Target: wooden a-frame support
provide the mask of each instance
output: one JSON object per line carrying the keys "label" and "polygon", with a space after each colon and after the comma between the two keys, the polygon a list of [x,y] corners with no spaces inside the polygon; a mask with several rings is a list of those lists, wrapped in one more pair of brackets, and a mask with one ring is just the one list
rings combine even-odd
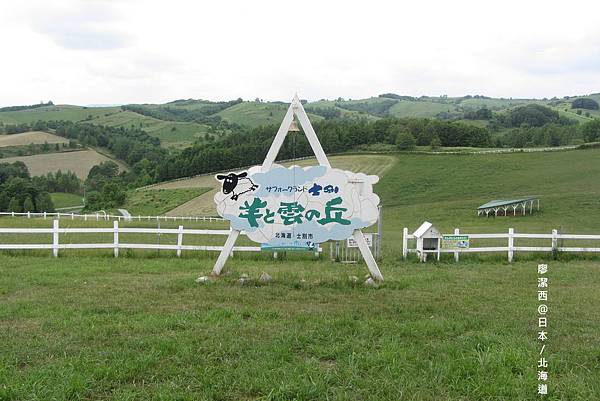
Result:
{"label": "wooden a-frame support", "polygon": [[[327,157],[300,101],[296,93],[285,115],[276,135],[266,156],[261,168],[262,173],[268,171],[274,162],[277,156],[295,116],[297,117],[300,123],[319,164],[326,167],[331,167]],[[352,234],[366,263],[373,280],[383,281],[383,277],[361,230],[357,228]],[[219,275],[231,253],[241,231],[231,228],[230,233],[216,262],[212,271],[212,275]]]}

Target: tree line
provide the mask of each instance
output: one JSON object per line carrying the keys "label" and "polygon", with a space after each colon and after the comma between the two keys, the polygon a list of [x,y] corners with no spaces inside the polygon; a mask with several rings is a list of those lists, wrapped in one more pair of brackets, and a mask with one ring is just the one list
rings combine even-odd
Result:
{"label": "tree line", "polygon": [[0,211],[19,212],[54,212],[54,205],[46,187],[38,180],[32,179],[26,166],[23,162],[18,161],[13,163],[0,163]]}
{"label": "tree line", "polygon": [[[441,146],[489,146],[491,138],[488,130],[463,123],[414,118],[397,119],[393,118],[385,118],[373,122],[364,120],[325,120],[314,123],[314,127],[319,136],[322,145],[326,153],[337,153],[353,150],[359,146],[379,143],[395,145],[399,134],[405,132],[412,136],[417,144],[429,145],[439,142]],[[197,144],[171,156],[164,162],[157,166],[156,176],[159,181],[256,164],[262,162],[277,130],[277,126],[263,126],[249,130],[235,133],[210,143]],[[278,156],[279,160],[312,155],[312,151],[304,134],[290,134],[284,142]]]}
{"label": "tree line", "polygon": [[[205,102],[199,101],[183,100],[172,102],[167,105],[161,106],[136,105],[134,104],[121,106],[121,109],[131,111],[143,115],[148,116],[167,121],[177,121],[192,122],[208,124],[212,126],[219,126],[223,128],[230,128],[229,123],[221,119],[216,113],[235,105],[244,102],[241,98],[235,100],[224,102]],[[178,107],[178,105],[189,105],[194,104],[193,108]]]}

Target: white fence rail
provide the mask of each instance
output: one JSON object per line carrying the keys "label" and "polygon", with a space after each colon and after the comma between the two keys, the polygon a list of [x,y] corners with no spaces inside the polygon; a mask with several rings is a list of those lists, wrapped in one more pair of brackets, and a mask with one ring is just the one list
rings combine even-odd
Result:
{"label": "white fence rail", "polygon": [[[186,229],[181,225],[177,228],[155,228],[119,227],[119,220],[113,220],[113,227],[101,228],[61,228],[59,220],[53,220],[53,228],[8,228],[0,227],[0,234],[52,234],[52,242],[42,244],[36,243],[17,244],[0,242],[0,250],[28,250],[45,249],[52,250],[53,257],[57,257],[60,249],[113,249],[114,256],[118,258],[120,249],[176,250],[177,257],[181,256],[182,251],[213,251],[220,252],[224,246],[216,245],[183,245],[184,235],[196,235],[229,236],[230,229],[215,230],[211,229]],[[177,235],[177,244],[138,243],[125,243],[120,240],[120,234],[153,234],[157,235],[166,234]],[[101,243],[60,243],[60,234],[98,234],[96,233],[113,234],[113,241]],[[261,246],[234,246],[232,252],[262,252]],[[315,256],[319,256],[323,249],[319,246],[314,252]],[[273,257],[277,257],[276,250]]]}
{"label": "white fence rail", "polygon": [[[406,259],[409,253],[416,253],[419,260],[425,260],[428,254],[435,254],[439,261],[440,253],[450,253],[454,254],[454,260],[459,261],[460,253],[499,252],[506,252],[509,263],[513,261],[515,253],[520,252],[585,252],[600,253],[600,241],[596,247],[585,247],[563,246],[558,244],[563,240],[582,240],[591,241],[600,240],[600,235],[584,234],[566,234],[560,233],[555,229],[550,233],[516,233],[513,228],[509,228],[508,233],[472,234],[461,233],[459,229],[455,229],[453,235],[467,235],[471,239],[507,239],[507,246],[472,247],[460,249],[437,249],[433,250],[410,248],[408,241],[417,239],[414,235],[408,233],[408,228],[404,228],[402,244],[403,252],[403,258]],[[515,239],[536,239],[549,240],[549,246],[515,246]]]}
{"label": "white fence rail", "polygon": [[[177,256],[181,256],[181,252],[185,250],[206,251],[221,251],[223,246],[201,245],[183,245],[183,235],[220,235],[225,236],[229,235],[229,230],[184,229],[182,225],[176,229],[142,228],[129,228],[119,227],[119,221],[115,220],[112,228],[61,228],[58,220],[54,220],[52,228],[0,228],[0,234],[52,234],[52,242],[41,244],[22,244],[0,243],[0,250],[21,250],[44,249],[52,250],[53,256],[57,257],[60,249],[113,249],[114,256],[118,258],[120,249],[140,249],[173,250],[177,251]],[[177,244],[129,243],[120,242],[119,235],[127,233],[150,234],[177,234]],[[113,241],[108,243],[59,243],[60,234],[93,234],[95,233],[113,233]],[[259,246],[235,246],[232,251],[240,251],[257,252],[262,250]]]}
{"label": "white fence rail", "polygon": [[70,213],[51,213],[43,212],[39,213],[29,212],[22,213],[10,212],[0,212],[0,216],[32,218],[41,218],[46,219],[51,218],[62,219],[69,219],[73,220],[78,219],[86,221],[90,220],[101,221],[115,220],[120,221],[177,221],[216,222],[225,221],[222,217],[206,216],[144,216],[140,215],[127,217],[120,215],[112,215],[100,212],[84,214]]}

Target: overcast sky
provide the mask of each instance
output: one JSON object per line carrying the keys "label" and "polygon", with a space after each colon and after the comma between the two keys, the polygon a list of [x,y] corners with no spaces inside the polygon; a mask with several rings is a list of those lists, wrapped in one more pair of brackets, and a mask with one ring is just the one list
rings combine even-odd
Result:
{"label": "overcast sky", "polygon": [[403,1],[311,1],[231,1],[57,0],[49,1],[3,0],[0,4],[0,49],[2,56],[0,80],[0,105],[30,104],[52,99],[55,103],[81,104],[154,103],[183,98],[200,98],[214,100],[243,99],[289,100],[297,90],[301,98],[312,100],[323,98],[364,98],[386,92],[417,96],[481,94],[497,97],[547,97],[600,92],[600,0],[575,2],[531,0],[507,1],[439,1],[425,0]]}

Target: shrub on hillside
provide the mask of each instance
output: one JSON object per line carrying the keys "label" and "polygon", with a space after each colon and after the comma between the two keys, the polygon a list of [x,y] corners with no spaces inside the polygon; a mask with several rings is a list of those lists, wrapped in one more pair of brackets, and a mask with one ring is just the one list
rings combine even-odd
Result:
{"label": "shrub on hillside", "polygon": [[600,107],[598,103],[594,99],[588,98],[579,98],[574,100],[571,104],[572,108],[575,109],[575,108],[591,110],[598,110]]}
{"label": "shrub on hillside", "polygon": [[412,134],[411,134],[407,132],[399,132],[396,138],[396,145],[399,150],[410,150],[414,149],[416,145],[416,141]]}

